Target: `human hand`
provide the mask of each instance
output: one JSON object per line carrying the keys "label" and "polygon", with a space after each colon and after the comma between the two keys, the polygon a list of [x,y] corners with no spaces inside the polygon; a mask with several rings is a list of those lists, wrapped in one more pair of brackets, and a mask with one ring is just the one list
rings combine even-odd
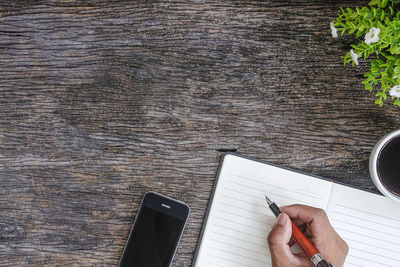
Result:
{"label": "human hand", "polygon": [[314,266],[310,260],[303,254],[293,254],[289,247],[294,244],[291,241],[292,229],[290,219],[300,228],[305,227],[303,231],[305,235],[313,244],[324,258],[329,262],[336,267],[342,267],[348,252],[348,246],[344,240],[339,236],[330,224],[329,220],[326,214],[323,210],[303,205],[292,205],[280,207],[281,214],[279,215],[277,223],[273,227],[268,237],[268,241],[273,267],[309,267]]}

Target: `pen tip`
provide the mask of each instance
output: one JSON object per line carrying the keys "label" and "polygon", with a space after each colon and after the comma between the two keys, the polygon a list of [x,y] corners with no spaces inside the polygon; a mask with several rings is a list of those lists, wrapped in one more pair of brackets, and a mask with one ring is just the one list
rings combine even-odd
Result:
{"label": "pen tip", "polygon": [[268,204],[269,205],[273,204],[272,203],[272,201],[265,195],[267,194],[264,194],[266,201]]}

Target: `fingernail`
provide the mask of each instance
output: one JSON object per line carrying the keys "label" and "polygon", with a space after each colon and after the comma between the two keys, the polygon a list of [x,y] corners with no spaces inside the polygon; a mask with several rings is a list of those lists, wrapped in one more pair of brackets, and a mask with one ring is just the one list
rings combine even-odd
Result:
{"label": "fingernail", "polygon": [[279,214],[278,219],[278,224],[283,226],[286,222],[287,219],[285,215],[284,217],[284,214],[280,213],[282,214]]}

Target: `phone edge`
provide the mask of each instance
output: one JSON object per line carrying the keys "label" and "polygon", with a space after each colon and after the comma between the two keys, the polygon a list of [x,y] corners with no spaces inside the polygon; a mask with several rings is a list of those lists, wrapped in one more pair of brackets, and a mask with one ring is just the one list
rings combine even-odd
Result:
{"label": "phone edge", "polygon": [[174,199],[170,197],[161,194],[154,191],[147,191],[143,196],[140,203],[139,208],[136,215],[133,223],[131,227],[130,232],[126,241],[125,244],[123,251],[121,255],[118,263],[118,267],[121,267],[121,261],[125,253],[126,248],[131,236],[138,217],[138,215],[141,210],[142,209],[144,200],[147,194],[152,193],[153,193],[159,196],[170,199],[170,200],[178,202],[183,205],[187,207],[188,211],[187,216],[186,218],[179,237],[176,245],[174,251],[173,251],[171,260],[168,266],[169,267],[170,267],[173,262],[179,244],[188,221],[191,213],[191,209],[189,205],[182,201]]}

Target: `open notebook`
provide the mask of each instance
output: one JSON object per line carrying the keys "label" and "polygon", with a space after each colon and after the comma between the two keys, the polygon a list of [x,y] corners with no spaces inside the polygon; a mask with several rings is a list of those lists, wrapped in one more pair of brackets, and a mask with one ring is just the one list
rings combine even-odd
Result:
{"label": "open notebook", "polygon": [[278,206],[297,203],[323,208],[326,211],[333,226],[342,238],[348,243],[350,250],[346,260],[345,266],[400,266],[400,205],[382,196],[337,184],[328,181],[231,154],[226,154],[223,158],[205,223],[192,266],[197,267],[234,267],[251,266],[258,267],[272,266],[267,243],[267,235],[276,219],[268,208],[264,196],[265,192]]}

